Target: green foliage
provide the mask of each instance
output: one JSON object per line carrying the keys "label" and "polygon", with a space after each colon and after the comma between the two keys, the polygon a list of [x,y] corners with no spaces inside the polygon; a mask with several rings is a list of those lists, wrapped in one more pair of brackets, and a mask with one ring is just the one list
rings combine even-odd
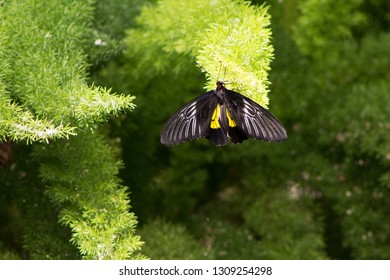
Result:
{"label": "green foliage", "polygon": [[[5,109],[2,113],[3,136],[15,140],[26,139],[30,142],[40,140],[46,141],[51,138],[67,137],[74,133],[76,127],[83,128],[105,119],[111,114],[115,114],[126,108],[132,108],[133,97],[121,95],[112,95],[109,90],[102,87],[88,86],[86,78],[87,61],[82,49],[85,43],[85,32],[89,30],[89,21],[92,16],[92,8],[91,3],[74,1],[58,1],[40,2],[32,1],[13,1],[5,3],[0,9],[2,26],[0,36],[2,44],[2,63],[4,67],[0,76],[2,81],[1,106]],[[14,110],[14,114],[6,112]],[[40,119],[35,121],[33,116]],[[40,13],[46,16],[39,17]]]}
{"label": "green foliage", "polygon": [[214,1],[207,0],[188,2],[173,0],[160,1],[156,7],[146,6],[137,21],[142,28],[130,30],[128,34],[129,56],[133,57],[142,56],[142,61],[139,62],[140,66],[152,65],[159,71],[163,71],[174,63],[175,71],[179,72],[181,68],[188,67],[190,60],[186,59],[179,63],[175,56],[192,55],[206,75],[208,80],[205,88],[210,89],[214,88],[216,79],[223,79],[228,82],[230,87],[241,89],[242,93],[252,98],[264,106],[268,104],[268,78],[269,65],[273,56],[273,49],[270,43],[271,32],[269,28],[270,18],[266,7],[257,7],[249,5],[249,2],[228,0]]}
{"label": "green foliage", "polygon": [[260,258],[273,259],[324,259],[326,256],[323,251],[324,246],[318,221],[313,221],[317,218],[310,212],[305,204],[305,196],[309,196],[314,194],[304,194],[301,187],[292,184],[288,193],[284,190],[280,190],[268,192],[262,195],[252,204],[246,212],[246,218],[248,221],[248,225],[262,240],[258,245],[258,250],[262,253]]}
{"label": "green foliage", "polygon": [[344,1],[326,0],[323,1],[309,0],[301,3],[300,8],[302,16],[298,18],[297,23],[295,27],[296,39],[298,45],[302,50],[306,54],[320,57],[324,55],[323,52],[327,52],[327,57],[334,59],[332,62],[336,62],[339,57],[335,51],[334,46],[346,39],[351,39],[353,35],[353,29],[364,24],[367,20],[365,14],[357,9],[362,4],[363,0]]}
{"label": "green foliage", "polygon": [[[145,259],[139,252],[142,243],[139,236],[135,236],[136,218],[130,211],[127,189],[121,185],[118,176],[119,169],[122,165],[115,159],[112,147],[107,145],[102,133],[96,127],[110,116],[135,107],[132,96],[114,94],[103,86],[90,85],[86,72],[123,49],[123,43],[102,32],[98,22],[93,29],[94,1],[20,1],[4,2],[0,8],[1,25],[0,38],[1,67],[0,74],[0,101],[1,111],[0,131],[2,139],[13,142],[2,143],[1,164],[1,201],[5,202],[2,210],[19,218],[15,220],[4,221],[3,227],[13,227],[15,231],[6,231],[4,240],[12,240],[13,246],[4,241],[6,249],[0,251],[4,259],[16,252],[20,258],[43,259]],[[32,148],[23,146],[24,142],[33,143]]]}
{"label": "green foliage", "polygon": [[83,47],[88,56],[88,60],[92,64],[93,68],[101,68],[103,63],[107,62],[115,56],[119,56],[122,52],[126,50],[126,45],[122,40],[126,29],[135,25],[135,15],[140,11],[140,5],[145,1],[139,0],[126,0],[122,1],[96,1],[94,7],[94,20],[92,23],[92,32],[89,33],[87,38],[88,44]]}
{"label": "green foliage", "polygon": [[[112,153],[98,134],[86,133],[65,142],[58,141],[49,146],[41,146],[34,150],[34,155],[41,164],[40,171],[42,178],[50,186],[45,193],[60,210],[59,215],[60,221],[72,229],[72,236],[71,240],[77,247],[84,258],[91,259],[119,259],[139,257],[134,255],[142,243],[134,233],[136,222],[134,214],[129,212],[129,207],[127,198],[126,189],[119,185],[119,180],[116,176],[120,165],[112,159]],[[60,165],[52,163],[60,161]]]}
{"label": "green foliage", "polygon": [[1,260],[17,260],[19,259],[17,254],[13,252],[7,251],[9,250],[4,250],[3,246],[0,245],[0,252]]}
{"label": "green foliage", "polygon": [[144,226],[141,233],[146,243],[142,251],[147,255],[152,255],[156,259],[172,260],[177,259],[203,259],[207,257],[207,253],[203,247],[189,234],[183,226],[179,225],[175,225],[166,221],[161,221],[157,220]]}
{"label": "green foliage", "polygon": [[[381,19],[386,17],[386,10],[380,10],[383,4],[379,1],[351,1],[341,10],[325,13],[320,10],[321,5],[312,3],[313,9],[306,10],[306,4],[301,5],[303,13],[296,27],[295,37],[302,50],[314,59],[309,68],[315,76],[315,87],[318,92],[314,97],[325,102],[326,106],[318,106],[317,115],[310,122],[312,128],[316,126],[319,138],[318,143],[333,161],[334,167],[338,174],[339,184],[323,189],[326,200],[332,202],[333,217],[339,225],[341,233],[338,238],[342,238],[342,244],[348,251],[349,257],[359,259],[387,259],[389,255],[388,224],[387,220],[388,212],[387,203],[388,184],[386,180],[389,172],[388,157],[388,123],[389,112],[386,98],[389,88],[389,75],[387,70],[389,66],[389,37],[388,30],[377,28],[382,25]],[[326,44],[308,48],[302,43],[312,41],[305,33],[304,29],[317,38],[321,37]],[[352,14],[352,21],[347,21],[338,13]],[[314,24],[322,14],[321,26]],[[368,22],[376,28],[368,29],[364,22]],[[334,1],[324,1],[324,5],[333,5]],[[324,33],[324,28],[334,31]]]}

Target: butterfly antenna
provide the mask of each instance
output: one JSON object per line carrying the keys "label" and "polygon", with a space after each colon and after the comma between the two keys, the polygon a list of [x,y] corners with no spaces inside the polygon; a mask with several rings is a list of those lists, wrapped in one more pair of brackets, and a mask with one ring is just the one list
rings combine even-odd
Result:
{"label": "butterfly antenna", "polygon": [[222,61],[219,61],[220,64],[218,72],[217,79],[216,79],[208,72],[196,61],[195,62],[195,63],[202,71],[203,72],[210,76],[211,78],[217,82],[220,81],[223,83],[229,83],[224,81],[226,74],[227,70],[225,66],[222,80],[220,80],[221,73],[223,65]]}
{"label": "butterfly antenna", "polygon": [[220,81],[220,75],[222,67],[222,61],[219,61],[220,64],[218,72],[217,81]]}
{"label": "butterfly antenna", "polygon": [[207,72],[196,60],[195,63],[202,71],[202,72],[206,73],[209,77],[211,77],[212,80],[216,80],[215,79],[209,72]]}

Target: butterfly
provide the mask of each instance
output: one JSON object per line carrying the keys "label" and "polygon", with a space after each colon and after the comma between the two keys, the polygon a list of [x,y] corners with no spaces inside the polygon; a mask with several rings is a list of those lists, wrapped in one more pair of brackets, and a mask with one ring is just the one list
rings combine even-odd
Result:
{"label": "butterfly", "polygon": [[201,138],[206,138],[213,144],[217,146],[225,145],[229,143],[229,138],[232,143],[241,143],[246,139],[251,138],[273,142],[283,141],[287,139],[287,134],[285,129],[281,123],[269,112],[264,108],[252,100],[232,90],[226,89],[222,81],[217,81],[215,90],[211,90],[197,97],[186,104],[173,114],[164,125],[161,131],[161,143],[167,145],[174,145],[185,141],[189,141]]}

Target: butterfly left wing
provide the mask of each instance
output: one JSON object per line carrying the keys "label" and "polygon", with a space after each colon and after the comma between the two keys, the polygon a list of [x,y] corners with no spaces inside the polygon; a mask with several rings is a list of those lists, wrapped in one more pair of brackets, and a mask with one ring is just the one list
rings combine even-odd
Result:
{"label": "butterfly left wing", "polygon": [[[283,141],[287,139],[287,134],[285,129],[281,123],[269,112],[264,108],[252,100],[238,93],[231,90],[225,90],[225,101],[232,118],[236,123],[239,133],[243,134],[247,137],[268,141],[275,142]],[[236,143],[241,143],[244,139],[241,135]]]}
{"label": "butterfly left wing", "polygon": [[162,144],[169,145],[174,145],[185,141],[189,141],[208,136],[209,132],[210,121],[214,110],[217,105],[218,101],[213,91],[208,91],[189,102],[182,107],[170,117],[163,127],[160,135]]}

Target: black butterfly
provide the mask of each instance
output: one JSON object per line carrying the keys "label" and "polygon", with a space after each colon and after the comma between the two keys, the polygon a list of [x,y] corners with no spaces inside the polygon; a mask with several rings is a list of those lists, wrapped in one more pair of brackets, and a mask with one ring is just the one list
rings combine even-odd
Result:
{"label": "black butterfly", "polygon": [[161,143],[168,145],[172,145],[187,141],[205,137],[213,144],[219,146],[227,144],[229,137],[232,143],[242,143],[245,139],[252,138],[274,142],[283,141],[287,139],[287,135],[284,127],[275,117],[264,108],[250,99],[236,92],[226,89],[223,82],[218,80],[216,89],[207,92],[194,99],[175,112],[165,124],[161,132]]}

